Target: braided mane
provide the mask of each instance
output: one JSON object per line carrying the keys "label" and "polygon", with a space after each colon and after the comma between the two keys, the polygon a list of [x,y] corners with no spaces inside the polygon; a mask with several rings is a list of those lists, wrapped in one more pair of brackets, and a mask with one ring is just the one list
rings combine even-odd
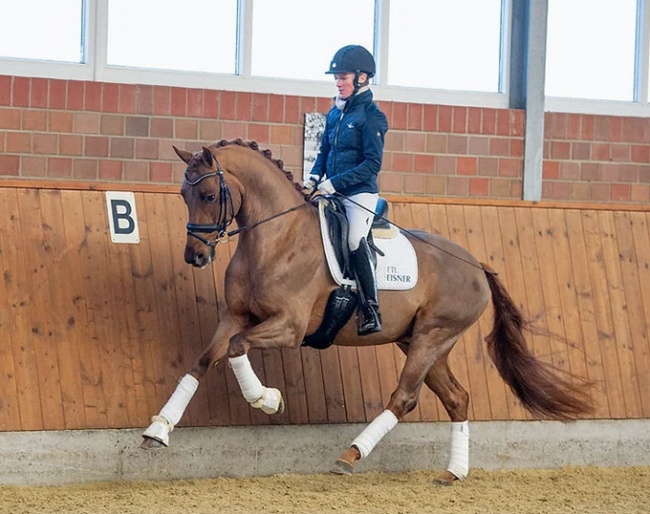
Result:
{"label": "braided mane", "polygon": [[266,158],[275,164],[293,184],[296,190],[304,194],[306,201],[310,197],[303,193],[302,185],[295,182],[294,177],[292,172],[284,169],[284,162],[280,159],[276,159],[272,157],[272,153],[270,149],[260,149],[258,143],[254,141],[245,141],[240,138],[232,140],[227,140],[223,139],[213,144],[213,148],[217,149],[226,146],[235,145],[251,149],[260,153]]}

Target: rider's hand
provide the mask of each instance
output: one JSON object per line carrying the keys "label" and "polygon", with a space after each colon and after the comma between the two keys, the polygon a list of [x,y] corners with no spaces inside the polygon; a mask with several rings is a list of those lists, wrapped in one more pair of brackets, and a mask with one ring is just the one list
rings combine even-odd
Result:
{"label": "rider's hand", "polygon": [[322,182],[318,185],[318,190],[322,193],[328,195],[333,195],[336,191],[331,181],[329,179]]}
{"label": "rider's hand", "polygon": [[308,178],[304,180],[303,186],[303,190],[313,191],[320,178],[318,175],[310,174]]}

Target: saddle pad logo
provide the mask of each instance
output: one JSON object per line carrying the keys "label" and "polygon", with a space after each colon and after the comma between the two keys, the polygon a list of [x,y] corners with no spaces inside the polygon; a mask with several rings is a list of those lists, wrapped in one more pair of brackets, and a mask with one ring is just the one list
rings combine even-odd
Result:
{"label": "saddle pad logo", "polygon": [[401,232],[396,238],[390,239],[375,239],[374,243],[386,256],[378,256],[376,275],[378,289],[383,290],[407,290],[411,289],[416,285],[418,278],[417,256],[411,243]]}

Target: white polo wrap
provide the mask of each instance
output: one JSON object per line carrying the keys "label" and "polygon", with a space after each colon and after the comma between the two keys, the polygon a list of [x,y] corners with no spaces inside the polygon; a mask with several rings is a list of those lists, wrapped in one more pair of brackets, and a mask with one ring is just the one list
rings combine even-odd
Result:
{"label": "white polo wrap", "polygon": [[142,435],[151,438],[161,442],[167,447],[169,444],[169,434],[180,420],[190,401],[198,388],[198,380],[188,373],[181,380],[171,397],[163,407],[158,415],[152,417],[152,422]]}
{"label": "white polo wrap", "polygon": [[244,355],[237,357],[229,358],[229,363],[236,377],[241,389],[243,395],[247,402],[252,403],[257,402],[263,395],[263,387],[259,379],[253,370],[248,357],[245,353]]}
{"label": "white polo wrap", "polygon": [[229,358],[229,363],[237,379],[245,399],[250,403],[252,407],[260,409],[267,414],[274,414],[278,412],[282,405],[282,396],[279,390],[274,388],[268,388],[263,386],[253,370],[247,355],[245,354],[239,357]]}
{"label": "white polo wrap", "polygon": [[462,422],[451,422],[451,445],[449,467],[446,469],[460,480],[462,480],[467,477],[469,470],[469,434],[468,421]]}
{"label": "white polo wrap", "polygon": [[189,403],[196,391],[200,382],[190,374],[186,374],[179,383],[176,389],[168,401],[161,410],[159,415],[167,420],[174,427],[180,420]]}
{"label": "white polo wrap", "polygon": [[385,435],[397,425],[398,421],[397,417],[389,410],[384,410],[381,414],[374,419],[351,444],[358,449],[361,455],[361,459],[366,458]]}

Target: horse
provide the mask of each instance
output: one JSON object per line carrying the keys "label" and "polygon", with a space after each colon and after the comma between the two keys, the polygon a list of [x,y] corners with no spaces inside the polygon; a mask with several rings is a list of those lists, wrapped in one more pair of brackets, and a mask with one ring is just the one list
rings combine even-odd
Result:
{"label": "horse", "polygon": [[[213,263],[216,246],[228,236],[238,235],[237,246],[225,272],[225,309],[212,340],[180,381],[172,395],[143,434],[142,449],[160,448],[169,445],[169,433],[179,421],[208,368],[226,360],[235,374],[243,395],[253,408],[272,414],[283,411],[284,403],[280,390],[262,385],[246,356],[250,348],[299,348],[304,339],[320,327],[329,296],[337,287],[328,267],[321,242],[318,209],[270,150],[261,150],[256,142],[222,140],[193,153],[173,147],[186,166],[181,192],[189,214],[184,259],[191,266],[202,268]],[[421,231],[401,230],[414,248],[420,273],[416,286],[406,291],[379,291],[383,330],[360,337],[352,319],[341,328],[333,342],[338,345],[361,346],[396,343],[406,357],[396,388],[384,409],[335,460],[332,472],[351,475],[357,462],[366,458],[377,444],[404,416],[416,407],[423,383],[437,395],[451,420],[449,466],[439,474],[438,483],[448,485],[467,476],[469,469],[468,393],[456,379],[448,364],[448,355],[462,334],[479,319],[491,300],[494,309],[492,329],[485,339],[489,354],[503,380],[533,416],[570,421],[592,410],[588,394],[571,377],[559,376],[551,365],[538,360],[527,346],[524,334],[528,322],[507,292],[497,273],[477,260],[466,249],[440,236]],[[238,229],[227,231],[235,220]]]}

